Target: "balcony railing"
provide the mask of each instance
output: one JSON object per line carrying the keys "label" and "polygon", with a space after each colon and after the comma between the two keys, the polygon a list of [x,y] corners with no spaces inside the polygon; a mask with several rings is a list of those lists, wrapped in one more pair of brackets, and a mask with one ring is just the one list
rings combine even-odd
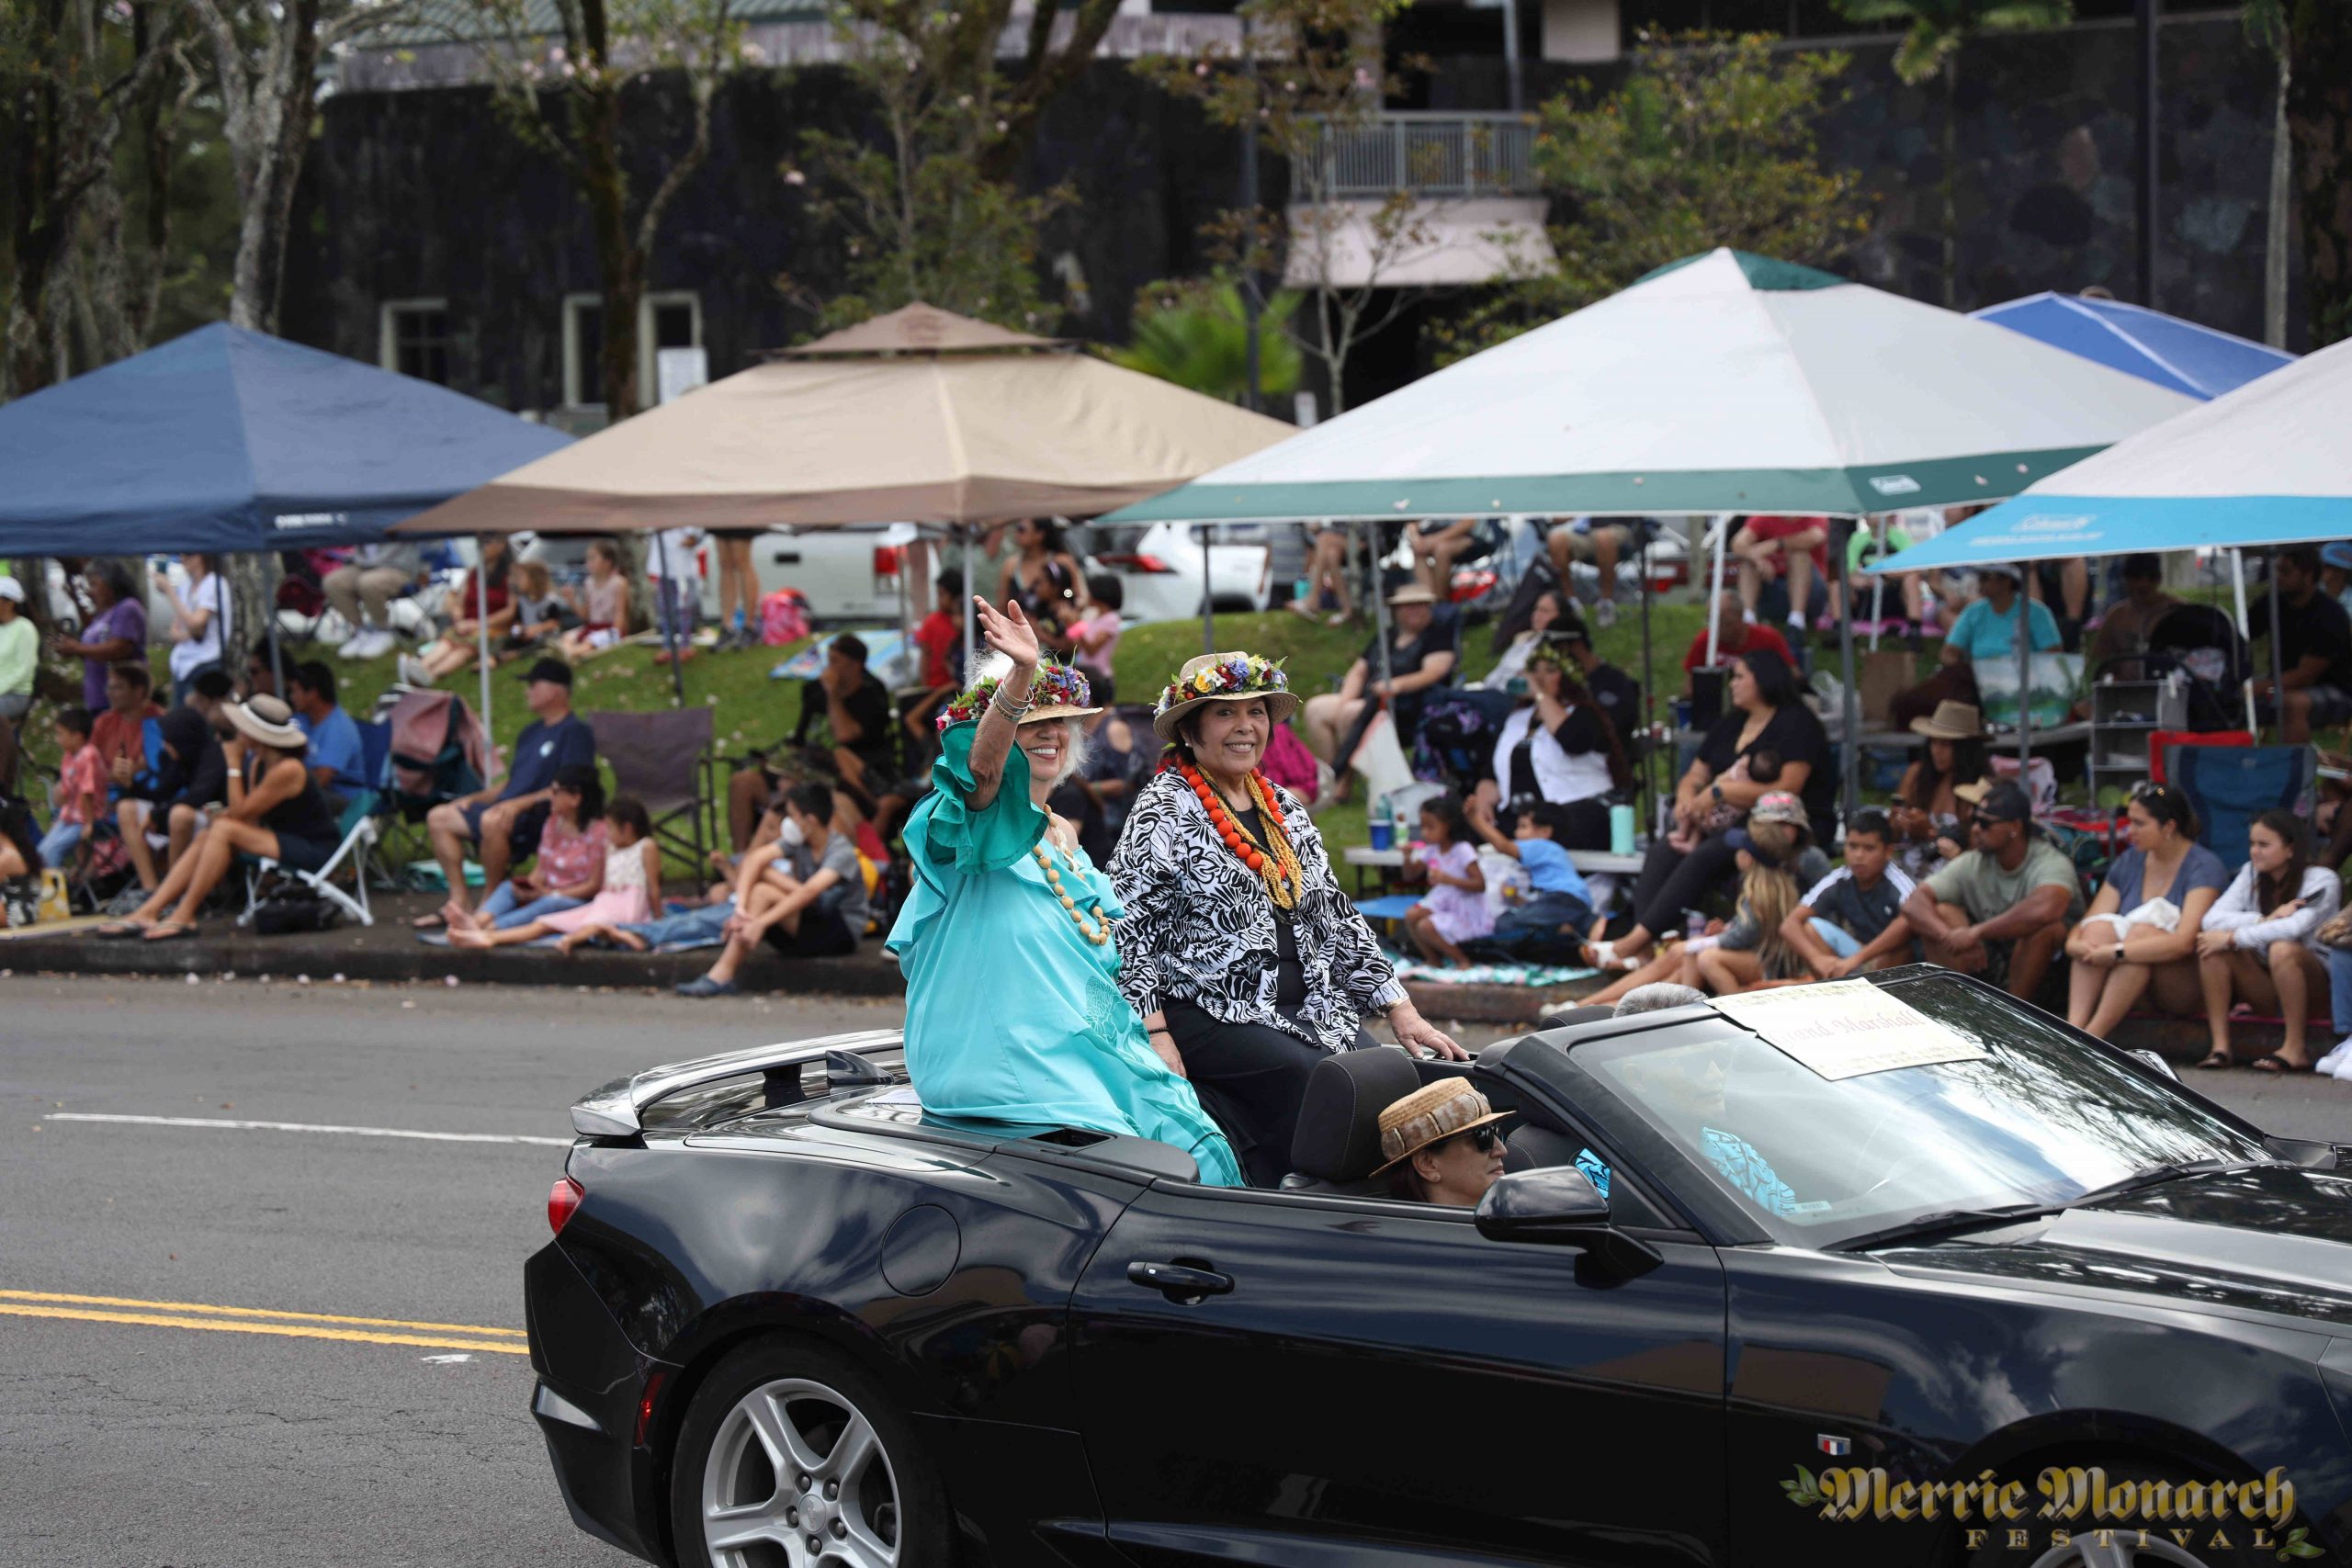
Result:
{"label": "balcony railing", "polygon": [[1439,197],[1533,193],[1540,189],[1531,163],[1534,130],[1532,117],[1504,113],[1398,111],[1345,122],[1326,120],[1319,125],[1320,196],[1335,199],[1384,197],[1400,189]]}

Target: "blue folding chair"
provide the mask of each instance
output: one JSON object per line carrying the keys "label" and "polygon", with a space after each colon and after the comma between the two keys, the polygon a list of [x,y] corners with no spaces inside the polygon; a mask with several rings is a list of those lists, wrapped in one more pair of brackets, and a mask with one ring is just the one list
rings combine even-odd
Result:
{"label": "blue folding chair", "polygon": [[2309,820],[2312,813],[2317,775],[2317,754],[2310,746],[2222,747],[2182,744],[2165,748],[2165,777],[2188,795],[2199,822],[2199,841],[2217,854],[2233,874],[2248,857],[2248,830],[2253,819],[2266,810],[2283,808]]}

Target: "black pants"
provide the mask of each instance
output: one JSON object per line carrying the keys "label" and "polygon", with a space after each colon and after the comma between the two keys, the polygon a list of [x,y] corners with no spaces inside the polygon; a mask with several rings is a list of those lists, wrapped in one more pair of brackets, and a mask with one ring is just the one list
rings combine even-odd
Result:
{"label": "black pants", "polygon": [[1657,939],[1678,928],[1687,912],[1698,907],[1720,886],[1725,885],[1736,871],[1736,852],[1720,834],[1705,839],[1687,855],[1674,849],[1663,837],[1655,840],[1647,852],[1632,897],[1636,922]]}
{"label": "black pants", "polygon": [[[1170,999],[1162,1010],[1194,1090],[1232,1145],[1250,1186],[1275,1187],[1292,1168],[1292,1146],[1307,1077],[1327,1052],[1280,1029],[1265,1024],[1223,1022],[1192,1003]],[[1356,1048],[1371,1048],[1378,1043],[1359,1028]]]}

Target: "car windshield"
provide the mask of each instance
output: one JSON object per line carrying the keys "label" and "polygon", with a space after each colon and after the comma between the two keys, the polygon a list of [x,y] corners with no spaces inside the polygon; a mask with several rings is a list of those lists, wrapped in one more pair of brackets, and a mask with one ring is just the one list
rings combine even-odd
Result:
{"label": "car windshield", "polygon": [[1928,977],[1891,987],[1902,1001],[1987,1051],[1986,1057],[1826,1078],[1751,1032],[1718,1021],[1572,1045],[1573,1061],[1676,1145],[1781,1241],[1824,1247],[1934,1216],[2059,1204],[2172,1166],[2254,1164],[2272,1158],[2261,1145],[2213,1112],[2077,1040],[2046,1016],[1951,978]]}

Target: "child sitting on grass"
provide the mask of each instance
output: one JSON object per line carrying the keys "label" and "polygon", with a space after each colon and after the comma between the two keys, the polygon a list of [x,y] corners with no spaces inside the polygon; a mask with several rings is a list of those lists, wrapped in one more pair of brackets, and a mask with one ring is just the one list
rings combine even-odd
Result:
{"label": "child sitting on grass", "polygon": [[1470,827],[1486,842],[1518,860],[1530,874],[1532,891],[1528,902],[1504,910],[1495,923],[1491,938],[1520,962],[1541,964],[1573,963],[1593,918],[1589,890],[1557,838],[1568,829],[1566,807],[1547,801],[1521,810],[1512,838],[1505,838],[1496,827],[1492,805],[1475,799],[1464,808]]}
{"label": "child sitting on grass", "polygon": [[1420,834],[1425,844],[1423,863],[1430,891],[1407,913],[1408,931],[1425,958],[1454,966],[1466,966],[1469,962],[1459,943],[1487,936],[1494,924],[1483,895],[1486,887],[1461,800],[1449,795],[1424,803],[1419,813]]}
{"label": "child sitting on grass", "polygon": [[107,808],[102,761],[91,740],[92,716],[86,708],[76,705],[62,708],[52,719],[52,733],[60,752],[59,776],[53,795],[54,818],[51,826],[38,848],[44,866],[62,868],[69,864],[82,838]]}
{"label": "child sitting on grass", "polygon": [[508,928],[487,930],[453,925],[448,933],[452,947],[491,947],[527,942],[550,934],[564,935],[589,926],[642,922],[650,919],[661,880],[660,852],[646,808],[630,795],[613,798],[603,814],[608,835],[601,890],[587,903]]}

